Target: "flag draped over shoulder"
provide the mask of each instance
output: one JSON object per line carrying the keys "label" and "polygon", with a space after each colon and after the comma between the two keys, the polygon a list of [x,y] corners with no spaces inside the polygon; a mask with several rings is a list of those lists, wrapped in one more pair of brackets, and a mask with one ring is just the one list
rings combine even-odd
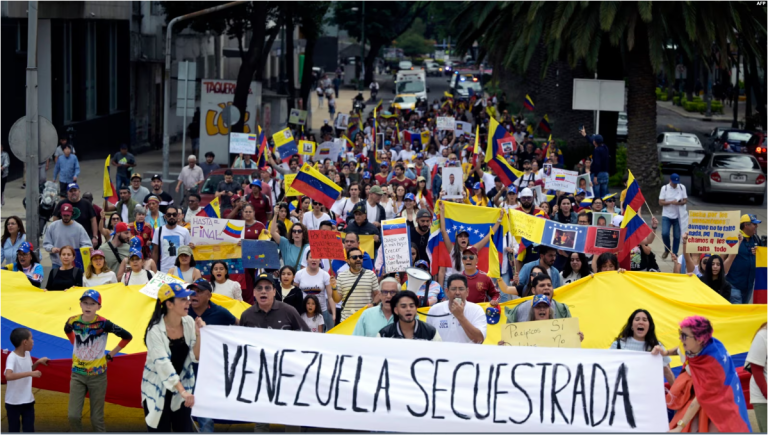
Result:
{"label": "flag draped over shoulder", "polygon": [[[479,255],[478,268],[494,278],[500,277],[500,268],[505,240],[504,235],[509,229],[508,219],[502,219],[502,223],[496,232],[492,233],[492,229],[500,217],[500,209],[445,202],[445,230],[453,244],[456,240],[456,235],[465,232],[469,234],[469,246],[475,245],[483,240],[486,236],[490,234],[485,244],[479,248]],[[446,247],[440,228],[439,219],[433,222],[427,249],[429,256],[433,274],[437,274],[440,266],[450,268],[454,266],[451,256]]]}
{"label": "flag draped over shoulder", "polygon": [[495,174],[501,178],[502,183],[507,187],[523,175],[523,173],[514,168],[508,163],[504,157],[502,148],[498,142],[508,136],[508,132],[495,119],[491,118],[489,123],[488,134],[488,140],[485,153],[485,161]]}

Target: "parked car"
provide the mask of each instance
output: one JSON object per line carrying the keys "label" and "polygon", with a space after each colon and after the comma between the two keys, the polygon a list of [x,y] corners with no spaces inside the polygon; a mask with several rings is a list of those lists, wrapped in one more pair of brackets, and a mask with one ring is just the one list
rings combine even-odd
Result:
{"label": "parked car", "polygon": [[658,159],[663,167],[676,167],[690,170],[696,163],[700,162],[705,152],[699,139],[695,134],[672,132],[661,133],[657,138]]}
{"label": "parked car", "polygon": [[715,147],[715,143],[722,135],[726,130],[730,129],[730,127],[716,127],[709,133],[705,135],[711,138],[710,147],[709,152],[716,152]]}
{"label": "parked car", "polygon": [[734,129],[726,129],[714,142],[714,147],[713,152],[729,152],[746,153],[746,143],[750,140],[752,133],[746,130]]}
{"label": "parked car", "polygon": [[441,76],[443,69],[438,63],[433,60],[425,60],[422,65],[422,69],[426,72],[427,76]]}
{"label": "parked car", "polygon": [[756,158],[752,155],[723,152],[707,153],[699,163],[693,167],[691,192],[706,199],[713,193],[727,193],[731,195],[753,196],[757,205],[762,205],[766,189],[766,179]]}
{"label": "parked car", "polygon": [[766,148],[766,132],[754,132],[752,136],[747,144],[747,152],[755,157],[763,170],[766,171],[766,156],[768,151]]}
{"label": "parked car", "polygon": [[[224,174],[227,169],[225,168],[221,168],[212,171],[204,181],[200,193],[201,199],[200,203],[201,207],[204,207],[214,199],[218,185],[222,181],[224,181]],[[232,169],[233,177],[233,181],[239,185],[246,181],[249,183],[252,179],[251,174],[257,170],[253,169]]]}
{"label": "parked car", "polygon": [[617,131],[616,135],[618,139],[626,140],[628,136],[628,118],[626,112],[619,112],[618,118]]}
{"label": "parked car", "polygon": [[413,70],[413,66],[412,62],[408,61],[400,61],[398,64],[398,69],[401,70]]}

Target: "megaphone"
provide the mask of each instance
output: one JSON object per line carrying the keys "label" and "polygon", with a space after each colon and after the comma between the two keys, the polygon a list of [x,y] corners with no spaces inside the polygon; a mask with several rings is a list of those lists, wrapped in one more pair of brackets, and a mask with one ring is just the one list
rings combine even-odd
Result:
{"label": "megaphone", "polygon": [[412,267],[406,268],[406,274],[408,275],[407,286],[406,284],[407,289],[416,293],[424,283],[432,278],[432,277],[428,272],[418,268]]}

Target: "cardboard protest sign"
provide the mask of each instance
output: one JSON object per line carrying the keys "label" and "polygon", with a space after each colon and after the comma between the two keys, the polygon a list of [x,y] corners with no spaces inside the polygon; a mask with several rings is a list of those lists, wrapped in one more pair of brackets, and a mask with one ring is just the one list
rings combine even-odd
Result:
{"label": "cardboard protest sign", "polygon": [[[535,321],[512,323],[502,326],[501,333],[502,340],[505,346],[546,347],[569,348],[582,348],[579,333],[579,323],[577,318],[560,318],[562,319],[539,320]],[[530,301],[524,302],[530,304]]]}
{"label": "cardboard protest sign", "polygon": [[453,131],[455,127],[455,118],[453,117],[437,117],[437,130],[448,130]]}
{"label": "cardboard protest sign", "polygon": [[157,295],[159,290],[164,284],[177,283],[185,287],[186,289],[187,283],[180,279],[171,275],[158,271],[152,278],[144,287],[140,289],[140,293],[144,294],[149,297],[153,299],[157,299]]}
{"label": "cardboard protest sign", "polygon": [[275,145],[275,149],[280,156],[281,161],[286,161],[292,156],[298,153],[298,148],[291,131],[289,127],[279,131],[272,136]]}
{"label": "cardboard protest sign", "polygon": [[551,175],[545,179],[545,188],[549,190],[563,191],[569,193],[569,194],[576,191],[578,172],[551,167]]}
{"label": "cardboard protest sign", "polygon": [[272,241],[250,240],[243,240],[241,245],[242,255],[242,264],[245,269],[279,269],[280,265],[279,256],[276,244]]}
{"label": "cardboard protest sign", "polygon": [[256,153],[257,135],[253,134],[232,132],[229,134],[230,138],[230,154],[245,154],[252,155]]}
{"label": "cardboard protest sign", "polygon": [[455,126],[454,130],[457,136],[461,134],[472,134],[472,132],[471,123],[467,122],[459,121],[455,121]]}
{"label": "cardboard protest sign", "polygon": [[245,225],[244,220],[235,220],[194,216],[190,225],[190,232],[191,242],[196,245],[210,245],[224,243],[236,243],[243,238],[243,232]]}
{"label": "cardboard protest sign", "polygon": [[298,151],[300,155],[314,156],[317,143],[311,141],[301,140],[299,142]]}
{"label": "cardboard protest sign", "polygon": [[456,433],[461,432],[666,432],[669,426],[661,380],[662,358],[649,352],[620,352],[604,349],[546,348],[483,346],[420,340],[393,340],[331,334],[304,334],[283,330],[209,325],[201,329],[201,357],[195,392],[194,416],[230,420],[296,425],[363,431]]}
{"label": "cardboard protest sign", "polygon": [[284,183],[286,191],[285,197],[301,196],[302,194],[298,191],[292,188],[291,186],[297,174],[284,174]]}
{"label": "cardboard protest sign", "polygon": [[738,239],[740,222],[740,211],[720,211],[690,210],[688,222],[688,238],[685,247],[687,253],[733,254],[738,252]]}
{"label": "cardboard protest sign", "polygon": [[308,230],[309,239],[309,243],[312,254],[312,258],[319,259],[331,259],[346,260],[346,254],[344,249],[343,240],[341,233],[337,231],[317,230]]}
{"label": "cardboard protest sign", "polygon": [[338,130],[346,130],[348,126],[349,120],[349,115],[347,114],[342,113],[338,113],[336,117],[334,127]]}
{"label": "cardboard protest sign", "polygon": [[324,159],[329,158],[334,162],[336,162],[343,149],[343,143],[339,143],[335,141],[327,141],[329,142],[324,142],[316,146],[314,157],[315,161],[320,161],[321,163]]}
{"label": "cardboard protest sign", "polygon": [[295,125],[302,126],[306,124],[307,115],[307,111],[303,110],[295,109],[291,109],[289,116],[289,123]]}
{"label": "cardboard protest sign", "polygon": [[410,240],[406,217],[397,219],[387,220],[381,222],[382,234],[382,247],[384,258],[385,273],[401,272],[411,266],[410,245]]}

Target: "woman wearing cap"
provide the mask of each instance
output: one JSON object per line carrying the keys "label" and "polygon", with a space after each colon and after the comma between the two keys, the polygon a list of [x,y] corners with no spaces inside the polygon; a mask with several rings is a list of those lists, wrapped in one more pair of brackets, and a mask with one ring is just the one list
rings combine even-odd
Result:
{"label": "woman wearing cap", "polygon": [[[444,203],[440,202],[440,220],[441,232],[445,246],[451,257],[452,267],[447,267],[441,266],[439,272],[439,277],[438,282],[444,283],[446,278],[456,273],[461,273],[463,270],[462,254],[469,246],[469,232],[465,230],[458,232],[455,237],[455,243],[451,241],[450,237],[446,230]],[[478,251],[487,244],[491,234],[496,232],[503,218],[504,214],[502,210],[498,219],[492,230],[488,232],[483,239],[473,245]]]}
{"label": "woman wearing cap", "polygon": [[117,223],[122,222],[122,219],[119,213],[113,213],[111,217],[110,216],[108,224],[105,218],[105,213],[102,209],[101,215],[102,219],[101,220],[102,224],[99,230],[103,237],[107,240],[111,239],[112,234],[114,227]]}
{"label": "woman wearing cap", "polygon": [[26,240],[24,225],[18,216],[11,216],[6,219],[2,236],[0,240],[0,245],[2,245],[2,265],[12,264],[16,262],[16,255],[21,246]]}
{"label": "woman wearing cap", "polygon": [[74,287],[83,287],[83,271],[74,266],[75,256],[75,249],[68,245],[60,248],[59,257],[61,262],[61,266],[57,268],[53,268],[48,278],[46,287],[47,291],[64,290]]}
{"label": "woman wearing cap", "polygon": [[107,284],[117,283],[117,279],[115,273],[110,270],[106,265],[105,257],[103,252],[99,250],[96,250],[91,253],[90,259],[90,263],[85,271],[83,279],[83,286],[88,287],[92,287]]}
{"label": "woman wearing cap", "polygon": [[132,248],[129,257],[122,262],[117,274],[120,278],[120,281],[126,285],[145,285],[150,281],[156,272],[146,268],[146,262],[153,260],[149,259],[144,262],[142,251],[137,248]]}
{"label": "woman wearing cap", "polygon": [[190,298],[195,292],[185,289],[177,283],[165,284],[159,289],[156,306],[147,327],[144,340],[147,348],[147,357],[142,377],[142,402],[148,431],[169,432],[193,432],[191,409],[194,404],[194,397],[191,392],[195,383],[195,376],[192,364],[198,362],[200,354],[200,329],[206,325],[199,316],[195,321],[188,314]]}
{"label": "woman wearing cap", "polygon": [[[411,226],[413,226],[418,210],[415,195],[411,193],[409,193],[404,196],[404,207],[397,217],[405,217],[407,222]],[[399,190],[401,186],[399,186],[398,189]]]}
{"label": "woman wearing cap", "polygon": [[[551,307],[551,299],[543,294],[534,295],[531,301],[531,307],[527,321],[534,321],[554,319],[554,312]],[[506,344],[503,340],[498,342],[498,346],[505,346]]]}
{"label": "woman wearing cap", "polygon": [[179,246],[178,253],[174,266],[169,269],[168,274],[181,278],[185,283],[191,283],[203,277],[201,273],[195,266],[196,265],[192,250],[189,246]]}
{"label": "woman wearing cap", "polygon": [[489,199],[486,194],[484,186],[481,182],[476,182],[473,187],[474,195],[470,199],[471,204],[476,206],[487,207],[489,203]]}
{"label": "woman wearing cap", "polygon": [[157,196],[151,195],[147,200],[147,207],[149,212],[146,216],[146,222],[151,228],[156,229],[167,224],[163,213],[161,213],[159,208],[160,200]]}
{"label": "woman wearing cap", "polygon": [[44,270],[33,250],[32,245],[27,242],[22,242],[16,253],[16,259],[12,266],[12,271],[16,272],[21,271],[26,275],[31,284],[40,289],[44,275]]}
{"label": "woman wearing cap", "polygon": [[[649,311],[641,308],[632,312],[626,323],[622,328],[616,339],[611,345],[609,349],[627,350],[645,352],[651,352],[657,345],[661,349],[665,349],[661,342],[657,339],[655,331],[655,324]],[[663,358],[664,370],[664,376],[667,382],[671,385],[675,382],[675,377],[670,368],[671,359],[667,356]]]}

